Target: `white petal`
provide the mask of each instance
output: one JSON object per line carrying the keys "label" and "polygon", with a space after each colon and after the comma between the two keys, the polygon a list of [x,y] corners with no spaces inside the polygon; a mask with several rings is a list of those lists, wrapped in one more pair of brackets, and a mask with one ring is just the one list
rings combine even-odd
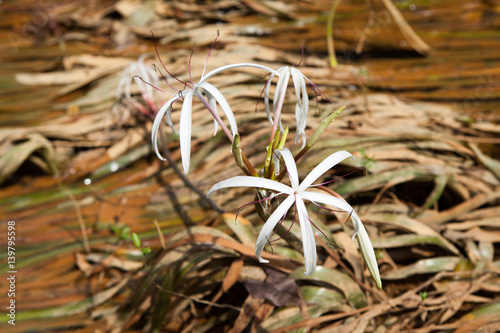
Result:
{"label": "white petal", "polygon": [[221,107],[229,122],[232,131],[233,137],[238,132],[236,120],[234,115],[227,101],[220,91],[216,87],[212,85],[207,82],[202,82],[198,87],[202,88],[214,97],[215,99]]}
{"label": "white petal", "polygon": [[298,187],[299,182],[297,169],[295,161],[292,154],[289,149],[285,148],[284,149],[276,151],[277,153],[283,157],[289,178],[290,178],[291,184],[293,189],[297,189]]}
{"label": "white petal", "polygon": [[315,272],[316,265],[317,260],[316,251],[316,247],[315,238],[311,223],[310,223],[307,211],[303,201],[298,195],[296,198],[297,211],[300,223],[302,238],[304,254],[305,264],[305,275],[309,275]]}
{"label": "white petal", "polygon": [[157,139],[160,125],[163,118],[166,115],[168,125],[175,131],[172,124],[171,117],[170,112],[171,114],[171,105],[180,97],[176,96],[167,101],[160,109],[157,114],[154,120],[152,128],[152,142],[153,148],[156,154],[161,160],[165,160],[161,155],[158,149]]}
{"label": "white petal", "polygon": [[265,223],[259,234],[256,244],[255,249],[255,253],[257,257],[261,263],[268,263],[269,261],[262,258],[261,255],[262,251],[277,223],[281,220],[288,210],[292,205],[295,199],[294,195],[289,195],[276,209],[273,213],[268,219]]}
{"label": "white petal", "polygon": [[253,63],[236,63],[238,64],[233,64],[222,66],[209,72],[200,79],[199,83],[201,83],[205,81],[210,77],[214,75],[222,72],[229,69],[234,69],[244,67],[251,67],[260,69],[268,72],[274,74],[278,74],[278,72],[268,67],[261,65]]}
{"label": "white petal", "polygon": [[[276,112],[281,96],[285,94],[288,84],[290,75],[290,71],[289,67],[284,67],[280,69],[279,68],[280,75],[276,86],[274,95],[273,100],[273,119]],[[281,120],[281,116],[280,114],[279,121],[279,125],[282,130],[283,130],[283,126]]]}
{"label": "white petal", "polygon": [[349,213],[353,222],[355,229],[353,235],[353,240],[355,236],[357,236],[359,248],[370,272],[376,283],[378,288],[381,288],[381,281],[374,250],[368,235],[359,217],[350,205],[343,200],[323,193],[318,193],[306,191],[301,193],[300,196],[313,202],[318,203],[328,204]]}
{"label": "white petal", "polygon": [[346,212],[349,214],[356,214],[353,209],[348,203],[341,199],[325,193],[321,193],[308,191],[303,191],[298,194],[304,199],[306,199],[312,202],[317,203],[327,204]]}
{"label": "white petal", "polygon": [[180,120],[179,133],[181,156],[182,163],[185,174],[187,174],[189,170],[190,162],[191,143],[192,121],[191,112],[192,114],[192,106],[193,94],[189,93],[184,99],[181,111]]}
{"label": "white petal", "polygon": [[[213,96],[207,91],[205,91],[205,96],[206,94],[209,103],[214,112],[218,114],[217,103],[217,102]],[[214,137],[217,133],[218,127],[218,123],[216,119],[215,118],[213,119],[214,125],[214,131],[213,135]]]}
{"label": "white petal", "polygon": [[296,130],[295,142],[297,142],[300,136],[302,139],[303,147],[305,144],[305,131],[307,119],[307,115],[309,107],[309,101],[306,89],[306,85],[304,77],[301,72],[294,68],[291,68],[291,72],[295,90],[296,98],[296,103],[295,110],[297,127]]}
{"label": "white petal", "polygon": [[364,260],[368,268],[370,273],[375,281],[378,288],[380,289],[382,288],[382,284],[376,258],[372,244],[366,230],[360,220],[358,216],[353,214],[351,216],[354,224],[358,225],[358,229],[357,238],[359,247]]}
{"label": "white petal", "polygon": [[273,124],[273,120],[270,112],[269,101],[269,93],[271,84],[274,77],[274,74],[272,74],[269,79],[266,85],[264,93],[264,103],[267,117],[272,126]]}
{"label": "white petal", "polygon": [[353,156],[349,152],[345,151],[339,151],[329,156],[325,159],[309,173],[299,186],[299,191],[303,191],[310,186],[322,175],[331,168],[340,162],[347,158]]}
{"label": "white petal", "polygon": [[293,193],[293,189],[288,186],[273,180],[258,177],[246,176],[237,176],[222,181],[213,185],[207,194],[209,197],[214,191],[225,188],[238,187],[247,187],[264,188],[275,191],[280,193],[291,194]]}

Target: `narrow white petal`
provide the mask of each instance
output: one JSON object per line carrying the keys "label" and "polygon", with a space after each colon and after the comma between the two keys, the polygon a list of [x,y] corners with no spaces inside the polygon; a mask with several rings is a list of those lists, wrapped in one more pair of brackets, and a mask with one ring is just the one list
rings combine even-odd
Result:
{"label": "narrow white petal", "polygon": [[311,223],[310,223],[307,211],[303,201],[298,195],[296,198],[297,211],[300,223],[302,238],[304,254],[305,264],[305,275],[309,275],[315,272],[316,265],[317,260],[316,251],[316,247],[315,238]]}
{"label": "narrow white petal", "polygon": [[[273,100],[273,119],[276,112],[281,96],[286,93],[287,86],[289,81],[290,73],[289,67],[284,67],[279,69],[280,75],[276,86],[274,95]],[[279,125],[282,130],[283,128],[281,121],[281,116],[280,114],[279,121]]]}
{"label": "narrow white petal", "polygon": [[[217,102],[214,96],[207,91],[205,91],[205,96],[206,94],[209,103],[211,107],[216,114],[218,114],[217,103]],[[218,123],[216,119],[214,117],[213,121],[214,123],[214,131],[213,135],[214,137],[217,133],[218,127]]]}
{"label": "narrow white petal", "polygon": [[274,78],[274,74],[272,74],[269,79],[266,85],[264,93],[264,103],[267,117],[272,126],[273,124],[273,120],[270,112],[269,99],[270,85],[271,87],[272,79]]}
{"label": "narrow white petal", "polygon": [[299,184],[299,180],[298,175],[296,164],[292,154],[289,149],[285,148],[284,149],[276,151],[277,153],[283,157],[287,171],[289,177],[291,182],[292,187],[294,190],[298,188]]}
{"label": "narrow white petal", "polygon": [[309,173],[300,185],[299,190],[303,191],[310,186],[322,175],[331,168],[340,162],[347,158],[353,156],[349,152],[345,151],[339,151],[332,154],[325,159]]}
{"label": "narrow white petal", "polygon": [[115,91],[115,98],[118,99],[122,96],[126,78],[122,78],[123,74],[122,75],[120,78],[119,82]]}
{"label": "narrow white petal", "polygon": [[191,112],[192,114],[192,106],[193,94],[189,93],[184,99],[181,111],[180,119],[179,132],[180,145],[182,165],[183,165],[184,173],[187,174],[189,170],[190,162],[191,143],[192,121]]}
{"label": "narrow white petal", "polygon": [[309,100],[306,89],[306,85],[304,77],[300,71],[292,67],[291,71],[295,90],[296,98],[295,114],[296,116],[296,133],[295,140],[296,144],[301,137],[303,146],[305,145],[305,131],[309,106]]}
{"label": "narrow white petal", "polygon": [[376,283],[378,288],[382,286],[379,272],[374,250],[368,235],[359,217],[350,205],[343,200],[323,193],[319,193],[306,191],[299,194],[301,197],[316,203],[320,203],[327,204],[344,211],[350,214],[355,229],[353,235],[353,240],[357,235],[358,244],[363,257],[370,272]]}
{"label": "narrow white petal", "polygon": [[358,216],[353,214],[352,216],[353,224],[358,225],[358,229],[357,238],[359,247],[363,258],[368,268],[371,275],[375,281],[378,288],[380,289],[382,288],[382,284],[378,267],[377,261],[372,244],[366,230],[360,220]]}
{"label": "narrow white petal", "polygon": [[229,105],[227,101],[220,91],[214,86],[206,82],[203,82],[198,86],[203,89],[214,97],[217,102],[221,107],[229,122],[232,131],[233,137],[238,132],[236,120],[232,110]]}
{"label": "narrow white petal", "polygon": [[258,177],[246,176],[237,176],[222,181],[213,185],[207,194],[209,197],[214,191],[225,188],[238,187],[247,187],[264,188],[278,192],[288,194],[293,194],[293,189],[286,185],[273,180]]}
{"label": "narrow white petal", "polygon": [[262,251],[277,223],[281,220],[288,210],[292,205],[295,199],[293,195],[289,195],[276,209],[273,213],[268,219],[265,223],[259,234],[256,244],[255,249],[255,253],[257,257],[261,263],[265,263],[270,262],[262,258],[261,255]]}
{"label": "narrow white petal", "polygon": [[278,72],[268,67],[262,65],[251,63],[236,63],[238,64],[233,64],[222,66],[209,72],[200,79],[199,83],[201,83],[205,81],[210,77],[214,75],[222,72],[226,70],[239,68],[246,67],[251,67],[260,69],[268,72],[274,74],[279,74]]}
{"label": "narrow white petal", "polygon": [[301,197],[315,203],[327,204],[341,210],[346,212],[346,213],[355,215],[354,209],[345,201],[341,199],[325,193],[314,192],[308,191],[304,191],[299,193]]}
{"label": "narrow white petal", "polygon": [[172,123],[170,114],[171,110],[171,105],[180,97],[176,96],[167,101],[160,109],[157,114],[154,120],[152,128],[152,142],[153,148],[156,154],[161,160],[165,160],[161,155],[158,149],[158,145],[157,141],[159,129],[164,116],[166,116],[168,125],[174,129]]}

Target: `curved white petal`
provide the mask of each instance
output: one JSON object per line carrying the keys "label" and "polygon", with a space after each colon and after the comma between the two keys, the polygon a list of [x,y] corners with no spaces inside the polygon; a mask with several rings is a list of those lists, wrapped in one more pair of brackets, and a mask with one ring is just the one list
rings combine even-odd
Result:
{"label": "curved white petal", "polygon": [[304,254],[305,264],[305,275],[309,275],[315,272],[316,265],[317,260],[316,253],[316,247],[315,238],[311,223],[310,223],[307,211],[303,201],[300,197],[296,198],[297,211],[300,223],[302,238]]}
{"label": "curved white petal", "polygon": [[332,154],[325,159],[309,173],[299,186],[299,191],[304,191],[323,174],[331,168],[340,162],[347,158],[353,156],[349,152],[345,151],[340,151]]}
{"label": "curved white petal", "polygon": [[[284,67],[279,69],[278,70],[280,74],[276,87],[273,99],[273,118],[275,117],[279,102],[282,97],[286,92],[290,76],[290,68],[288,67]],[[282,130],[283,130],[283,126],[281,120],[281,114],[279,117],[279,125]]]}
{"label": "curved white petal", "polygon": [[[207,91],[205,91],[205,96],[206,94],[209,103],[211,107],[216,114],[218,114],[217,103],[217,102],[214,96]],[[214,131],[213,135],[214,137],[217,133],[218,127],[218,123],[216,119],[215,118],[213,119],[214,125]]]}
{"label": "curved white petal", "polygon": [[293,194],[293,189],[288,186],[273,180],[258,177],[246,176],[237,176],[222,181],[213,185],[207,194],[209,197],[214,191],[225,188],[238,187],[247,187],[264,188],[278,192],[288,194]]}
{"label": "curved white petal", "polygon": [[303,148],[305,145],[305,131],[309,106],[309,100],[306,89],[306,85],[304,77],[302,73],[298,70],[294,68],[291,68],[291,72],[295,90],[296,98],[295,114],[296,116],[296,130],[295,143],[297,143],[299,138],[302,138],[302,142]]}
{"label": "curved white petal", "polygon": [[273,213],[268,219],[265,223],[259,234],[256,244],[255,249],[255,253],[257,257],[261,263],[268,263],[269,261],[262,258],[261,255],[263,249],[276,225],[283,217],[291,206],[295,200],[294,195],[289,195],[276,209]]}
{"label": "curved white petal", "polygon": [[270,85],[271,87],[272,79],[273,79],[275,75],[273,74],[272,73],[269,79],[266,84],[264,92],[264,104],[266,112],[267,117],[269,122],[273,125],[273,120],[270,112],[269,99]]}
{"label": "curved white petal", "polygon": [[298,188],[299,184],[298,172],[297,170],[295,161],[292,154],[289,149],[285,148],[284,149],[275,151],[283,157],[291,183],[292,187],[294,190]]}
{"label": "curved white petal", "polygon": [[220,91],[214,86],[207,82],[203,82],[198,86],[203,89],[214,97],[217,102],[221,107],[229,122],[232,131],[233,137],[238,132],[236,120],[232,110],[229,105],[227,101]]}
{"label": "curved white petal", "polygon": [[189,93],[184,99],[182,107],[180,116],[179,135],[180,143],[181,157],[183,168],[186,175],[189,171],[190,161],[191,143],[192,121],[192,106],[193,94]]}
{"label": "curved white petal", "polygon": [[354,227],[353,240],[357,235],[358,244],[362,255],[370,272],[376,283],[378,288],[382,287],[380,276],[374,250],[368,235],[359,217],[350,205],[343,200],[327,194],[305,191],[300,194],[301,198],[307,199],[313,202],[327,204],[342,210],[350,214]]}
{"label": "curved white petal", "polygon": [[353,214],[351,217],[354,224],[358,226],[358,231],[357,235],[358,245],[360,249],[363,258],[366,264],[371,275],[375,281],[378,288],[380,289],[382,288],[382,284],[376,258],[372,244],[366,230],[360,220],[358,216]]}
{"label": "curved white petal", "polygon": [[168,123],[167,124],[175,131],[173,127],[170,114],[171,112],[171,105],[180,97],[176,96],[167,101],[160,109],[157,114],[154,120],[152,128],[152,142],[153,148],[156,154],[161,160],[166,160],[161,155],[158,149],[158,145],[157,140],[159,129],[162,120],[165,115]]}
{"label": "curved white petal", "polygon": [[206,74],[200,79],[199,83],[201,83],[205,81],[210,77],[214,75],[222,72],[229,69],[232,69],[244,67],[251,67],[261,69],[270,73],[279,75],[280,74],[276,71],[268,67],[261,65],[253,63],[236,63],[238,64],[233,64],[222,66],[218,68],[213,70]]}
{"label": "curved white petal", "polygon": [[349,214],[353,214],[350,216],[357,216],[353,208],[348,203],[341,199],[325,193],[312,192],[308,191],[304,191],[299,193],[302,198],[310,201],[316,203],[328,204]]}

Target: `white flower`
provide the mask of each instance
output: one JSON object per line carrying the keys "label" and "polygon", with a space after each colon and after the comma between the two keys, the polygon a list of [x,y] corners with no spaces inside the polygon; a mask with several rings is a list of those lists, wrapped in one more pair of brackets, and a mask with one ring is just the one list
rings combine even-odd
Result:
{"label": "white flower", "polygon": [[[149,67],[144,64],[144,60],[148,55],[141,55],[137,61],[132,63],[125,68],[122,72],[118,85],[116,89],[116,99],[119,99],[123,95],[128,98],[132,97],[131,96],[131,91],[130,90],[133,77],[138,76],[143,80],[138,80],[134,82],[139,86],[144,96],[153,96],[153,86],[158,87],[160,83],[157,74],[152,67]],[[149,85],[145,83],[146,81]]]}
{"label": "white flower", "polygon": [[349,213],[355,227],[353,238],[357,235],[360,248],[364,259],[379,288],[381,288],[380,277],[374,251],[367,233],[357,214],[349,204],[343,200],[327,194],[307,191],[320,176],[338,163],[352,155],[345,151],[336,152],[328,157],[312,170],[300,184],[294,159],[290,151],[286,148],[276,152],[283,157],[291,183],[291,187],[270,179],[245,176],[238,176],[217,183],[209,190],[208,195],[219,189],[233,187],[256,187],[276,191],[278,195],[284,194],[288,197],[279,205],[265,223],[257,239],[255,251],[257,257],[261,263],[268,263],[261,256],[262,251],[277,223],[284,217],[291,206],[295,203],[301,229],[304,252],[306,275],[312,274],[316,266],[316,248],[314,235],[309,217],[303,200],[306,199],[316,204],[326,204]]}
{"label": "white flower", "polygon": [[[163,160],[164,159],[159,152],[157,142],[158,131],[163,117],[165,116],[168,125],[175,131],[172,123],[171,116],[172,106],[178,99],[182,98],[183,102],[181,110],[179,129],[181,157],[184,171],[187,174],[189,170],[190,161],[191,141],[191,117],[193,96],[196,96],[205,106],[212,115],[214,119],[214,135],[215,135],[219,124],[231,141],[238,132],[236,120],[232,111],[227,101],[220,91],[215,86],[205,81],[210,77],[226,70],[244,67],[252,67],[268,71],[274,74],[279,74],[267,67],[256,64],[248,63],[239,63],[241,64],[226,65],[211,71],[205,75],[203,73],[198,83],[188,82],[184,83],[187,89],[176,91],[177,93],[162,106],[155,117],[152,130],[152,141],[153,147],[158,157]],[[220,105],[229,122],[232,132],[231,134],[217,114],[217,104]],[[175,89],[169,84],[170,88]]]}
{"label": "white flower", "polygon": [[[292,66],[284,66],[275,71],[278,72],[279,77],[273,99],[273,115],[278,114],[279,120],[279,126],[283,129],[281,122],[281,109],[283,105],[284,99],[290,76],[292,76],[296,98],[295,112],[296,120],[296,128],[295,143],[299,142],[299,137],[302,141],[302,149],[306,143],[306,137],[305,132],[307,117],[309,106],[309,100],[306,89],[306,79],[315,90],[316,86],[296,68]],[[264,103],[268,119],[272,125],[274,122],[270,112],[269,101],[269,97],[270,83],[275,74],[272,73],[265,89]]]}
{"label": "white flower", "polygon": [[[189,171],[191,146],[192,118],[191,120],[193,96],[201,101],[213,116],[215,121],[215,133],[217,129],[217,123],[221,124],[223,129],[229,137],[233,138],[238,131],[236,121],[233,113],[228,103],[220,91],[214,86],[207,82],[203,78],[197,83],[186,83],[187,89],[177,91],[177,94],[166,102],[160,109],[157,114],[154,121],[152,131],[152,141],[153,147],[157,155],[160,159],[165,160],[159,152],[157,142],[159,127],[163,118],[166,117],[167,124],[174,130],[171,118],[172,104],[182,97],[183,101],[181,111],[179,129],[181,157],[183,168],[186,175]],[[229,131],[220,118],[217,113],[217,104],[220,105],[229,122],[232,133],[229,133]]]}

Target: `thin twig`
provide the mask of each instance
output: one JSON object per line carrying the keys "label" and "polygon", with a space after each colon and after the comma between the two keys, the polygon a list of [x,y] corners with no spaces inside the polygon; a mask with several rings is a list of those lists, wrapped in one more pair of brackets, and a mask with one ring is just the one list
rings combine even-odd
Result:
{"label": "thin twig", "polygon": [[168,162],[172,168],[174,172],[182,181],[186,186],[194,192],[200,197],[202,201],[209,205],[209,206],[220,214],[225,213],[225,210],[219,206],[213,201],[203,192],[187,178],[185,174],[178,168],[175,162],[172,158],[168,150],[165,140],[164,134],[160,131],[160,138],[163,151],[163,155]]}
{"label": "thin twig", "polygon": [[165,242],[164,236],[156,219],[153,221],[156,229],[161,246],[164,251],[167,248]]}
{"label": "thin twig", "polygon": [[90,253],[91,250],[87,234],[86,229],[85,223],[82,216],[80,206],[78,202],[75,198],[74,196],[68,188],[64,185],[59,177],[57,177],[57,181],[59,189],[67,195],[72,203],[75,209],[75,210],[81,231],[83,244],[84,244],[84,248],[86,253]]}

